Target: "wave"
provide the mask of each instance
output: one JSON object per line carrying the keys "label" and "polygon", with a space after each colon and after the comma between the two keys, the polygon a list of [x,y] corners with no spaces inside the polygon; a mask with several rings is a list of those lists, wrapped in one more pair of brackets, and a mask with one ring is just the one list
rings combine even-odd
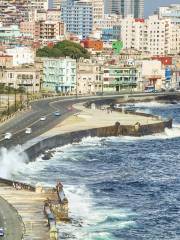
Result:
{"label": "wave", "polygon": [[152,102],[144,102],[134,103],[134,106],[138,108],[165,108],[169,107],[173,108],[171,107],[175,106],[175,108],[180,107],[180,104],[178,103],[176,104],[162,103],[154,101],[150,101]]}
{"label": "wave", "polygon": [[8,150],[10,149],[2,148],[0,150],[0,177],[4,178],[8,178],[8,179],[12,178],[13,174],[17,173],[19,171],[25,166],[28,161],[28,157],[27,156],[22,150],[20,146],[18,146]]}
{"label": "wave", "polygon": [[90,191],[84,186],[80,186],[66,185],[65,190],[66,194],[69,200],[69,208],[70,216],[72,219],[72,225],[59,225],[60,239],[72,239],[85,240],[83,239],[90,240],[113,240],[117,239],[113,234],[114,230],[132,227],[136,223],[131,219],[135,214],[128,210],[116,208],[116,209],[109,208],[102,205],[97,207],[96,199]]}

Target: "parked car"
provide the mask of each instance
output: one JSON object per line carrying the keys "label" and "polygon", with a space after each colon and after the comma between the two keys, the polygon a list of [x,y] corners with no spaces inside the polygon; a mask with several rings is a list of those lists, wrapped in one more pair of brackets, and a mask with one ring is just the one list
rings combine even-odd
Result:
{"label": "parked car", "polygon": [[32,129],[30,128],[26,128],[25,133],[27,134],[31,134],[32,133]]}
{"label": "parked car", "polygon": [[5,135],[4,139],[8,139],[7,140],[11,139],[12,135],[12,133],[8,132],[6,133],[5,134]]}
{"label": "parked car", "polygon": [[61,116],[61,113],[59,111],[55,111],[57,112],[54,112],[54,116]]}
{"label": "parked car", "polygon": [[4,229],[2,228],[0,228],[0,237],[3,237],[4,235]]}
{"label": "parked car", "polygon": [[45,115],[44,117],[43,115],[40,119],[41,121],[45,121],[46,119]]}

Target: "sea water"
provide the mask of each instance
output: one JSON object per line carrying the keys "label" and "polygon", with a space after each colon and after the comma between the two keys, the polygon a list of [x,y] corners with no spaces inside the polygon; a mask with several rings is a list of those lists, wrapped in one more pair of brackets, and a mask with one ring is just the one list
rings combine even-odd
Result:
{"label": "sea water", "polygon": [[44,162],[40,156],[36,162],[27,164],[23,163],[14,170],[7,171],[9,176],[11,172],[14,178],[35,184],[39,182],[55,186],[56,181],[60,179],[64,186],[64,190],[69,200],[69,214],[72,220],[71,224],[59,224],[60,239],[97,240],[176,240],[180,240],[180,104],[173,105],[159,104],[154,102],[135,104],[136,110],[174,118],[174,125],[173,129],[166,129],[165,133],[142,137],[120,137],[98,138],[89,138],[83,139],[81,143],[62,147],[56,148],[52,159]]}

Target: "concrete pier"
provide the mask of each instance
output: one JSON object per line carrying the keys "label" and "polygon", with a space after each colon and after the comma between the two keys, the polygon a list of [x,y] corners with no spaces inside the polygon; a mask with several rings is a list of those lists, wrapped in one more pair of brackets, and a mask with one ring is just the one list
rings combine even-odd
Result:
{"label": "concrete pier", "polygon": [[130,114],[126,114],[122,112],[112,111],[112,112],[104,107],[105,108],[100,109],[90,108],[86,108],[83,103],[79,103],[72,106],[80,112],[76,114],[72,116],[71,116],[59,124],[49,131],[45,133],[41,136],[46,137],[52,136],[56,134],[61,134],[70,132],[83,130],[88,129],[99,128],[111,126],[118,122],[122,125],[134,125],[138,122],[142,125],[154,124],[162,122],[162,120],[158,118],[140,115]]}
{"label": "concrete pier", "polygon": [[[9,186],[4,184],[0,184],[0,194],[2,198],[3,198],[16,209],[23,222],[23,239],[26,240],[33,240],[37,239],[42,240],[48,240],[49,238],[49,230],[47,224],[47,220],[43,212],[43,205],[46,198],[46,196],[40,193],[24,190],[18,190],[11,186]],[[7,231],[5,229],[5,236]],[[14,239],[18,239],[15,237],[14,235]],[[20,237],[19,240],[21,239]]]}

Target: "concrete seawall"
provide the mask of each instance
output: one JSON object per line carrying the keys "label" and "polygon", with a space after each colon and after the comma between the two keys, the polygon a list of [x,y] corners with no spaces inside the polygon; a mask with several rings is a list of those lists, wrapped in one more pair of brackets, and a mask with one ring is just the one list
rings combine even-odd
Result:
{"label": "concrete seawall", "polygon": [[122,125],[118,122],[113,125],[114,126],[101,127],[97,128],[78,131],[71,132],[63,134],[56,135],[48,138],[46,138],[34,144],[25,150],[26,153],[31,161],[32,161],[38,156],[45,151],[57,147],[78,142],[80,142],[83,138],[88,137],[99,137],[120,136],[137,136],[152,135],[152,134],[164,132],[165,128],[172,128],[172,119],[168,120],[167,120],[157,123],[142,125],[138,123],[134,125]]}

